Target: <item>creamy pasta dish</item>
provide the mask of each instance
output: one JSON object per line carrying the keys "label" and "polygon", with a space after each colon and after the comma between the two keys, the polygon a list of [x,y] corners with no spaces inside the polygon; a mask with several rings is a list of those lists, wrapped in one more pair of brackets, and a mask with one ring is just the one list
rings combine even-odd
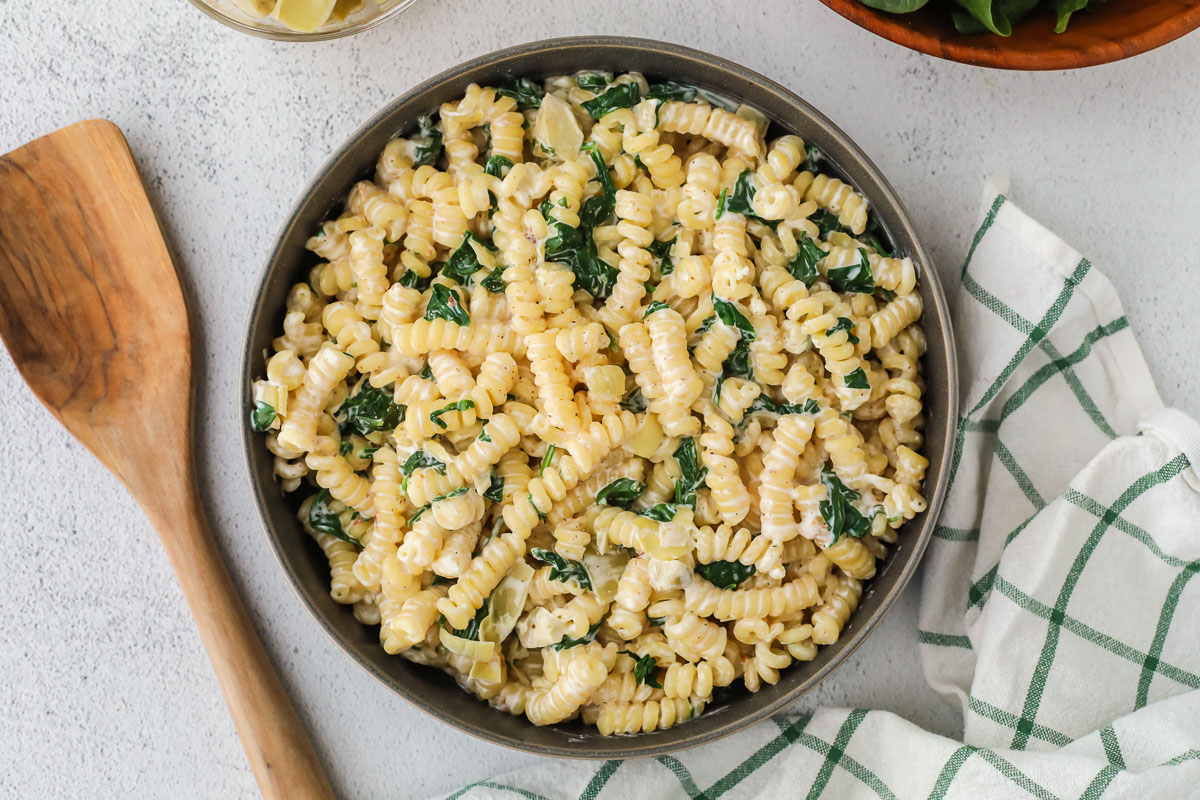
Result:
{"label": "creamy pasta dish", "polygon": [[522,79],[494,88],[474,86],[383,149],[373,178],[354,185],[339,215],[326,221],[306,244],[320,262],[290,292],[281,331],[255,391],[252,425],[264,434],[284,490],[300,493],[299,520],[329,561],[332,597],[378,631],[384,650],[449,672],[463,689],[502,710],[545,726],[578,717],[607,734],[661,730],[698,716],[720,688],[740,683],[753,692],[838,639],[899,527],[922,511],[922,308],[913,261],[891,252],[866,198],[836,176],[820,152],[793,134],[770,137],[764,116],[687,85],[587,71],[542,82]]}

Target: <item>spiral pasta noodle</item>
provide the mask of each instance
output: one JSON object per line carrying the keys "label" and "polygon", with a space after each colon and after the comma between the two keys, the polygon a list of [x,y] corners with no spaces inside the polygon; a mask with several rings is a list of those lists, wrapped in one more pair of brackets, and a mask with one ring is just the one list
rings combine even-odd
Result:
{"label": "spiral pasta noodle", "polygon": [[[714,617],[722,621],[784,615],[815,605],[821,598],[814,579],[806,575],[777,587],[741,590],[722,590],[706,582],[694,582],[686,589],[686,608],[696,615]],[[852,538],[845,541],[857,541]]]}
{"label": "spiral pasta noodle", "polygon": [[691,702],[683,697],[654,701],[623,703],[607,703],[586,708],[584,712],[584,720],[594,724],[605,735],[638,733],[669,729],[677,724],[691,719],[703,711],[704,702]]}
{"label": "spiral pasta noodle", "polygon": [[556,335],[555,331],[544,331],[528,337],[528,356],[539,393],[539,400],[552,425],[564,431],[572,431],[579,428],[580,420],[562,360],[555,343]]}
{"label": "spiral pasta noodle", "polygon": [[703,464],[707,469],[706,482],[724,523],[732,526],[742,521],[749,512],[751,499],[750,494],[741,478],[737,463],[732,457],[734,429],[711,403],[704,403],[704,412],[706,429],[700,438]]}
{"label": "spiral pasta noodle", "polygon": [[646,291],[645,284],[650,278],[649,264],[652,257],[646,248],[655,240],[649,229],[652,219],[650,201],[647,194],[634,191],[618,190],[615,199],[615,212],[619,220],[617,231],[622,238],[618,251],[620,258],[617,280],[611,296],[600,313],[601,321],[612,329],[618,329],[623,325],[632,321],[638,306]]}
{"label": "spiral pasta noodle", "polygon": [[867,224],[869,207],[866,199],[851,187],[838,179],[823,175],[816,175],[806,194],[806,198],[814,201],[822,207],[838,215],[839,222],[855,235],[864,233]]}

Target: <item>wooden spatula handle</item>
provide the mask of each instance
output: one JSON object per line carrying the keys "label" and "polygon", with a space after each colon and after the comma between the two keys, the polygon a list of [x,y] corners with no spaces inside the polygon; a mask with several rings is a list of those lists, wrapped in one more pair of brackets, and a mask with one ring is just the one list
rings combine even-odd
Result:
{"label": "wooden spatula handle", "polygon": [[305,731],[257,635],[233,585],[209,530],[194,486],[185,492],[184,502],[145,508],[165,547],[196,622],[262,794],[266,800],[333,800],[332,792]]}

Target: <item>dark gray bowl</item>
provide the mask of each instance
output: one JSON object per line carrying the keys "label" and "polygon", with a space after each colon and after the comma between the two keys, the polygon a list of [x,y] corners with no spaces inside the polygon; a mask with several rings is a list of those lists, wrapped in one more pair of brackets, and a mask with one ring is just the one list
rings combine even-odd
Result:
{"label": "dark gray bowl", "polygon": [[929,540],[946,491],[957,415],[957,375],[949,315],[938,279],[898,196],[865,154],[825,117],[785,88],[743,67],[699,51],[660,42],[618,37],[580,37],[537,42],[483,56],[439,75],[402,96],[364,125],[320,168],[283,225],[262,274],[247,326],[241,400],[243,410],[252,407],[251,382],[264,374],[263,356],[282,321],[288,287],[304,278],[316,259],[302,247],[306,238],[345,197],[354,182],[373,173],[377,157],[388,140],[414,127],[417,117],[462,94],[467,83],[490,85],[519,76],[541,77],[590,69],[643,72],[651,78],[680,80],[762,109],[779,129],[794,132],[823,150],[842,175],[872,200],[875,212],[898,249],[922,265],[920,292],[925,307],[927,406],[928,511],[904,527],[900,540],[867,588],[860,606],[837,643],[821,649],[815,661],[790,666],[778,683],[753,694],[738,689],[718,698],[698,719],[668,730],[634,736],[606,737],[577,721],[543,728],[495,710],[462,691],[445,673],[387,655],[378,642],[377,630],[357,623],[349,607],[337,605],[329,596],[329,570],[324,558],[295,520],[293,500],[284,496],[273,477],[271,456],[246,420],[243,439],[251,486],[270,544],[299,597],[323,629],[358,664],[406,700],[441,721],[489,741],[542,755],[603,759],[658,755],[714,741],[783,709],[819,683],[851,655],[886,614],[912,576]]}

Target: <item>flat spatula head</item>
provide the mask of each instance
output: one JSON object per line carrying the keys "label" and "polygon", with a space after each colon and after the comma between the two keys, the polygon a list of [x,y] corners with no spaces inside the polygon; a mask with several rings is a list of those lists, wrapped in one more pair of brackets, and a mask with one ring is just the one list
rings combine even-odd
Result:
{"label": "flat spatula head", "polygon": [[130,485],[129,463],[149,459],[148,446],[189,447],[190,339],[184,300],[167,247],[123,135],[112,122],[91,119],[51,133],[0,158],[0,333],[17,367],[38,397],[78,439]]}
{"label": "flat spatula head", "polygon": [[125,483],[157,528],[196,619],[264,797],[268,800],[333,800],[333,795],[304,731],[237,597],[206,524],[194,480],[190,431],[190,345],[185,303],[165,244],[123,136],[111,122],[86,121],[49,135],[0,158],[0,332],[23,376],[50,410]]}

